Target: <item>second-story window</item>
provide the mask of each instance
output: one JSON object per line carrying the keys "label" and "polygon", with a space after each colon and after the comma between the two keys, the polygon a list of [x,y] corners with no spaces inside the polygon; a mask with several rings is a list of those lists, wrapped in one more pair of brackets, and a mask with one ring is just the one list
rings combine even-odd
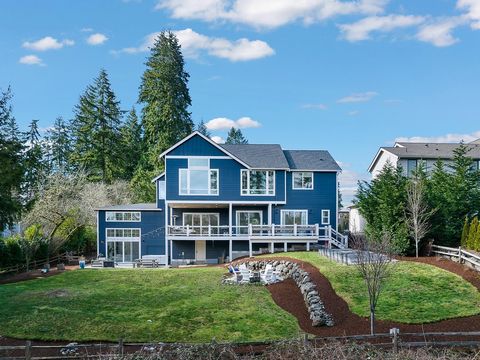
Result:
{"label": "second-story window", "polygon": [[313,172],[293,172],[293,179],[292,188],[296,190],[309,190],[313,189]]}
{"label": "second-story window", "polygon": [[210,162],[208,158],[190,158],[188,162],[188,169],[179,169],[179,191],[180,195],[218,195],[218,169],[210,169]]}
{"label": "second-story window", "polygon": [[275,171],[259,170],[249,170],[241,169],[241,195],[275,195]]}

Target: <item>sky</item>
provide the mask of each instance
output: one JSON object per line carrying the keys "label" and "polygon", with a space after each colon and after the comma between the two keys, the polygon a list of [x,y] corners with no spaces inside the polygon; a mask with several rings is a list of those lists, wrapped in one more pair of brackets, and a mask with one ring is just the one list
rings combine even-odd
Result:
{"label": "sky", "polygon": [[380,146],[392,145],[395,141],[469,141],[480,137],[480,0],[124,0],[21,0],[0,0],[0,89],[12,86],[14,114],[23,130],[32,119],[38,119],[41,129],[47,129],[58,115],[71,119],[73,108],[88,84],[105,68],[123,109],[137,108],[138,89],[149,47],[158,32],[168,30],[175,32],[180,41],[190,79],[191,111],[193,120],[207,123],[216,141],[222,141],[231,125],[240,128],[251,143],[280,143],[284,149],[327,149],[342,167],[341,186],[345,205],[352,200],[358,180],[369,179],[367,168]]}

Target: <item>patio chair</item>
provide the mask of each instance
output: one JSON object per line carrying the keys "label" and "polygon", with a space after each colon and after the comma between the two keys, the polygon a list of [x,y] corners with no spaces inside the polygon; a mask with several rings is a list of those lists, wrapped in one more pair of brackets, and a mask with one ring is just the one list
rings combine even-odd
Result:
{"label": "patio chair", "polygon": [[264,271],[261,274],[260,272],[260,277],[263,282],[268,284],[269,283],[273,280],[274,274],[272,265],[268,264],[267,264]]}
{"label": "patio chair", "polygon": [[244,283],[248,283],[250,282],[251,272],[246,268],[240,268],[238,273],[237,274],[237,282]]}

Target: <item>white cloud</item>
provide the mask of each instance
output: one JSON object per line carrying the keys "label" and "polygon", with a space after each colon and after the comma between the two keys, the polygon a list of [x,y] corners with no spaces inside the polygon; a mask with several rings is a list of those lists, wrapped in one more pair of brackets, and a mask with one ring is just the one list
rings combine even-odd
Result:
{"label": "white cloud", "polygon": [[211,139],[212,140],[216,143],[218,144],[222,144],[225,143],[225,139],[221,138],[223,137],[217,136],[212,136]]}
{"label": "white cloud", "polygon": [[327,110],[327,105],[323,104],[314,104],[311,103],[307,104],[303,104],[301,107],[304,109],[314,109],[323,110]]}
{"label": "white cloud", "polygon": [[343,38],[352,42],[360,41],[370,39],[370,34],[373,32],[390,32],[396,29],[410,27],[418,25],[424,22],[425,18],[421,16],[407,15],[389,15],[385,16],[374,16],[365,18],[351,24],[345,24],[339,25]]}
{"label": "white cloud", "polygon": [[215,118],[207,122],[205,125],[209,130],[226,130],[232,128],[232,127],[237,128],[257,128],[261,126],[261,123],[248,117],[243,117],[236,120],[228,119],[230,118],[221,117],[219,118]]}
{"label": "white cloud", "polygon": [[356,116],[361,113],[359,112],[361,111],[356,110],[352,111],[351,111],[347,113],[349,116]]}
{"label": "white cloud", "polygon": [[371,100],[376,96],[378,95],[378,93],[373,91],[369,91],[367,92],[359,93],[355,93],[337,100],[337,103],[352,103],[367,102]]}
{"label": "white cloud", "polygon": [[155,9],[163,9],[168,10],[173,18],[188,19],[197,19],[209,22],[220,21],[227,21],[245,24],[259,28],[274,28],[298,21],[309,24],[325,20],[340,15],[362,14],[369,15],[382,13],[389,0],[360,0],[356,1],[324,0],[303,0],[299,1],[285,0],[230,0],[159,0]]}
{"label": "white cloud", "polygon": [[27,55],[25,56],[24,56],[19,59],[19,63],[27,65],[36,65],[43,66],[45,65],[42,60],[42,59],[35,55]]}
{"label": "white cloud", "polygon": [[466,17],[451,17],[438,20],[434,22],[422,26],[416,36],[417,39],[421,41],[430,43],[438,47],[445,47],[450,46],[454,44],[460,40],[453,36],[452,31],[459,26],[463,25],[466,21]]}
{"label": "white cloud", "polygon": [[441,143],[458,143],[462,141],[467,142],[465,143],[471,142],[475,140],[480,139],[480,130],[469,134],[457,134],[453,133],[444,135],[429,137],[418,136],[408,137],[399,137],[395,139],[395,142],[417,142],[424,143],[422,142]]}
{"label": "white cloud", "polygon": [[370,179],[368,173],[360,173],[352,169],[351,168],[351,164],[347,163],[339,162],[339,164],[342,169],[342,171],[339,175],[340,190],[342,194],[343,202],[344,206],[348,206],[352,201],[357,192],[358,188],[358,181]]}
{"label": "white cloud", "polygon": [[[273,55],[275,52],[266,42],[258,40],[250,40],[243,38],[233,41],[222,38],[209,37],[198,33],[189,28],[183,30],[175,31],[174,32],[178,39],[185,57],[196,58],[203,52],[216,57],[228,59],[233,62],[240,61],[246,61],[253,60]],[[158,32],[147,35],[143,43],[138,47],[123,48],[120,52],[133,53],[148,51],[153,45],[155,40],[159,34]]]}
{"label": "white cloud", "polygon": [[71,46],[75,43],[73,40],[67,39],[60,41],[50,36],[48,36],[33,42],[24,42],[22,45],[23,47],[31,50],[40,51],[55,50],[63,48],[65,46]]}
{"label": "white cloud", "polygon": [[84,32],[93,32],[93,28],[85,27],[87,28],[83,28],[79,31]]}
{"label": "white cloud", "polygon": [[105,35],[100,33],[96,33],[91,35],[86,40],[89,45],[94,45],[94,46],[103,44],[104,43],[108,40],[108,37]]}
{"label": "white cloud", "polygon": [[472,29],[476,30],[480,29],[480,1],[478,0],[458,0],[457,3],[457,8],[462,10],[466,10],[467,11],[466,16],[468,19],[472,21],[470,25]]}

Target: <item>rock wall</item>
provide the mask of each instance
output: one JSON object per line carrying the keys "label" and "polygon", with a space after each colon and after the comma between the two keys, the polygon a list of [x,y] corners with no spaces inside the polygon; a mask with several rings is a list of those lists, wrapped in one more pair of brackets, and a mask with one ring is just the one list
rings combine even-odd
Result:
{"label": "rock wall", "polygon": [[278,272],[283,279],[292,278],[295,282],[303,296],[306,305],[312,321],[312,326],[333,326],[334,322],[332,316],[326,312],[325,308],[315,285],[306,271],[302,269],[297,263],[286,260],[274,260],[264,259],[260,260],[254,260],[238,261],[231,264],[236,267],[242,263],[246,265],[249,270],[258,271],[264,270],[267,264],[272,265],[274,271]]}

